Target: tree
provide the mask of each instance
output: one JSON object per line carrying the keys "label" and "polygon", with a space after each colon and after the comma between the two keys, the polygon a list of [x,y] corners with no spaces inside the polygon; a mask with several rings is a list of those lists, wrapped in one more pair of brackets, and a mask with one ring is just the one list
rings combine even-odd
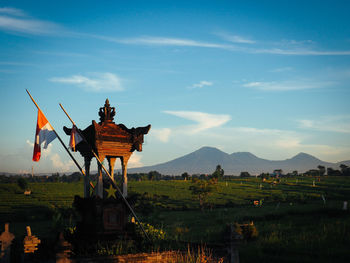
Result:
{"label": "tree", "polygon": [[340,164],[340,168],[343,175],[350,176],[350,167],[348,167],[348,166],[344,164]]}
{"label": "tree", "polygon": [[340,176],[342,175],[341,171],[337,170],[332,169],[334,168],[329,167],[328,169],[327,167],[327,175],[330,176]]}
{"label": "tree", "polygon": [[277,178],[281,176],[282,176],[283,172],[283,170],[281,169],[275,169],[273,172],[273,176],[275,176]]}
{"label": "tree", "polygon": [[293,176],[298,176],[298,171],[296,170],[295,169],[292,173]]}
{"label": "tree", "polygon": [[313,169],[309,169],[311,170],[306,171],[304,174],[308,176],[319,176],[320,175],[319,170]]}
{"label": "tree", "polygon": [[199,204],[201,208],[202,212],[204,209],[204,207],[207,202],[208,196],[211,195],[216,189],[217,181],[216,177],[209,180],[201,180],[197,178],[193,178],[192,180],[193,184],[189,188],[193,197],[199,200]]}
{"label": "tree", "polygon": [[322,176],[325,174],[326,170],[324,166],[320,165],[317,166],[317,167],[319,170],[319,175]]}
{"label": "tree", "polygon": [[221,165],[217,165],[216,168],[216,169],[212,175],[213,178],[219,179],[223,178],[224,174],[224,171],[221,167]]}
{"label": "tree", "polygon": [[58,182],[59,180],[59,173],[57,172],[58,173],[53,173],[51,176],[51,181],[54,182]]}
{"label": "tree", "polygon": [[22,190],[26,190],[28,187],[28,182],[25,178],[21,177],[17,180],[18,187],[19,186]]}
{"label": "tree", "polygon": [[150,171],[148,174],[148,179],[151,180],[159,180],[161,178],[161,174],[159,172],[155,171]]}
{"label": "tree", "polygon": [[250,177],[250,176],[249,172],[241,172],[240,175],[241,178]]}
{"label": "tree", "polygon": [[182,174],[181,177],[185,180],[187,180],[189,178],[189,174],[186,172]]}

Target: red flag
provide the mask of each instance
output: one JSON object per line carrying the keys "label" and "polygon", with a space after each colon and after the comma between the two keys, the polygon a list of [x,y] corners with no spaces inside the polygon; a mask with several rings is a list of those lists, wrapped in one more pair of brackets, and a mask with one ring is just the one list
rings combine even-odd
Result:
{"label": "red flag", "polygon": [[38,110],[37,124],[36,129],[36,133],[34,142],[33,161],[37,161],[36,162],[40,160],[41,152],[41,144],[44,143],[44,149],[46,149],[47,148],[49,143],[53,141],[56,137],[54,130],[44,115],[41,111],[42,110]]}
{"label": "red flag", "polygon": [[75,124],[72,128],[71,133],[69,145],[74,152],[75,150],[75,148],[77,144],[81,141],[82,141],[82,139],[78,132],[77,131]]}

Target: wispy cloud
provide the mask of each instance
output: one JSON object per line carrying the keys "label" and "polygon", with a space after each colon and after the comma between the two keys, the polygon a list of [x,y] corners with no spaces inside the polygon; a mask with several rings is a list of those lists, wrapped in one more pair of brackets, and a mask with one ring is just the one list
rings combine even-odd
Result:
{"label": "wispy cloud", "polygon": [[232,118],[228,115],[211,114],[202,112],[184,111],[163,111],[168,114],[169,114],[189,120],[196,122],[197,124],[192,126],[188,129],[190,132],[195,133],[212,128],[221,126],[226,123]]}
{"label": "wispy cloud", "polygon": [[252,88],[264,91],[286,91],[301,90],[310,89],[323,88],[331,85],[335,83],[331,82],[318,82],[307,80],[303,81],[284,81],[276,82],[278,81],[266,82],[251,82],[244,84],[243,83],[243,87],[250,88]]}
{"label": "wispy cloud", "polygon": [[122,86],[121,79],[116,75],[112,73],[94,73],[90,75],[92,76],[75,75],[68,77],[56,77],[49,79],[52,82],[54,82],[74,85],[87,91],[98,92],[106,92],[121,91],[125,89]]}
{"label": "wispy cloud", "polygon": [[[240,45],[236,45],[201,41],[190,39],[155,36],[145,36],[130,38],[118,38],[96,35],[85,35],[85,36],[122,44],[133,45],[163,46],[171,46],[194,47],[208,48],[223,49],[235,52],[238,52],[254,54],[265,54],[286,55],[309,56],[339,56],[350,55],[350,50],[318,50],[308,47],[304,47],[301,43],[308,43],[311,41],[299,41],[292,40],[288,46],[284,40],[284,44],[280,44],[281,47],[269,47],[265,48],[259,47],[248,47]],[[247,43],[252,44],[257,42],[238,36],[230,36],[231,42],[239,44]]]}
{"label": "wispy cloud", "polygon": [[33,51],[33,53],[38,54],[51,56],[68,57],[87,57],[90,55],[86,54],[73,52],[60,52],[44,51]]}
{"label": "wispy cloud", "polygon": [[135,151],[131,156],[128,162],[128,168],[132,168],[141,167],[143,166],[143,162],[142,164],[141,159],[142,157],[140,153],[138,153]]}
{"label": "wispy cloud", "polygon": [[26,15],[22,10],[14,8],[8,7],[0,8],[0,30],[11,31],[29,34],[40,35],[50,35],[57,34],[63,30],[63,28],[57,24],[47,21],[31,18]]}
{"label": "wispy cloud", "polygon": [[[53,144],[49,144],[47,149],[42,148],[42,156],[43,162],[45,162],[47,166],[50,162],[50,165],[58,171],[63,172],[71,171],[74,166],[74,161],[70,160],[63,161],[58,153],[53,152],[52,147],[53,149]],[[26,143],[29,149],[32,150],[34,146],[33,142],[29,140],[26,140]],[[49,162],[47,161],[50,160]]]}
{"label": "wispy cloud", "polygon": [[8,7],[4,7],[0,8],[0,14],[5,14],[13,16],[26,16],[26,14],[21,10],[16,8]]}
{"label": "wispy cloud", "polygon": [[74,167],[74,162],[71,160],[65,161],[67,162],[62,161],[60,155],[59,155],[56,153],[55,153],[50,156],[50,159],[52,162],[53,167],[63,172],[66,172],[70,170]]}
{"label": "wispy cloud", "polygon": [[349,154],[349,148],[345,146],[332,146],[325,144],[316,144],[308,143],[309,136],[299,132],[288,130],[271,129],[250,127],[222,127],[217,133],[212,135],[219,144],[227,146],[224,147],[233,147],[230,145],[235,145],[235,149],[241,149],[244,151],[250,151],[265,158],[272,159],[282,159],[287,158],[300,152],[306,152],[316,156],[322,160],[335,161],[340,161],[345,156]]}
{"label": "wispy cloud", "polygon": [[258,48],[254,49],[250,49],[248,53],[265,54],[288,55],[307,56],[339,56],[350,55],[350,50],[335,51],[333,50],[323,50],[305,49],[299,48],[301,49],[291,49],[271,48],[266,48],[260,49],[262,48]]}
{"label": "wispy cloud", "polygon": [[271,72],[276,72],[276,73],[280,72],[284,72],[291,71],[294,69],[291,67],[282,67],[280,68],[272,69]]}
{"label": "wispy cloud", "polygon": [[192,89],[198,88],[202,88],[206,86],[212,86],[213,84],[212,82],[208,81],[201,81],[198,83],[196,83],[190,86],[189,88]]}
{"label": "wispy cloud", "polygon": [[153,136],[157,139],[162,142],[168,142],[171,133],[171,129],[167,128],[162,128],[160,129],[152,129],[150,133],[151,136]]}
{"label": "wispy cloud", "polygon": [[325,116],[315,120],[305,119],[297,120],[298,123],[300,128],[307,129],[322,131],[330,132],[345,133],[350,133],[350,116]]}
{"label": "wispy cloud", "polygon": [[252,44],[256,43],[255,41],[245,37],[237,35],[233,35],[225,32],[220,32],[215,34],[230,42],[244,44]]}
{"label": "wispy cloud", "polygon": [[194,40],[189,39],[177,38],[161,37],[147,36],[132,38],[113,38],[109,37],[95,36],[95,37],[109,41],[125,44],[143,45],[160,46],[181,46],[196,47],[213,48],[228,49],[232,49],[235,47],[231,45],[220,44]]}

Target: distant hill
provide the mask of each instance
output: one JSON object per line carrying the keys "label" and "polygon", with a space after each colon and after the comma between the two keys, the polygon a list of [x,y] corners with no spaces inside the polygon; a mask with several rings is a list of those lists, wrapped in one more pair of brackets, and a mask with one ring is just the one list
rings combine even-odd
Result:
{"label": "distant hill", "polygon": [[341,163],[350,166],[350,160],[337,163],[333,163],[322,161],[311,155],[304,153],[300,153],[290,159],[273,161],[260,158],[248,152],[239,152],[228,154],[213,147],[203,147],[198,150],[191,153],[167,162],[151,166],[127,169],[129,173],[134,173],[147,172],[155,170],[162,174],[175,175],[179,175],[185,172],[192,174],[207,174],[212,173],[215,169],[216,165],[220,164],[224,170],[226,175],[239,175],[241,171],[246,171],[252,174],[258,174],[262,172],[272,172],[276,169],[281,169],[285,172],[290,172],[296,170],[299,172],[304,172],[311,169],[317,169],[318,165],[338,169]]}

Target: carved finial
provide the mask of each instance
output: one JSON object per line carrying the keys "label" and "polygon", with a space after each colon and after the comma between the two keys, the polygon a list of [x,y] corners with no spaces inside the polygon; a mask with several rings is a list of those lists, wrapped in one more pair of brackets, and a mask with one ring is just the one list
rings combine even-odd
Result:
{"label": "carved finial", "polygon": [[104,107],[101,107],[99,111],[100,120],[100,124],[104,122],[113,122],[113,121],[115,114],[115,107],[110,107],[109,101],[107,97]]}

